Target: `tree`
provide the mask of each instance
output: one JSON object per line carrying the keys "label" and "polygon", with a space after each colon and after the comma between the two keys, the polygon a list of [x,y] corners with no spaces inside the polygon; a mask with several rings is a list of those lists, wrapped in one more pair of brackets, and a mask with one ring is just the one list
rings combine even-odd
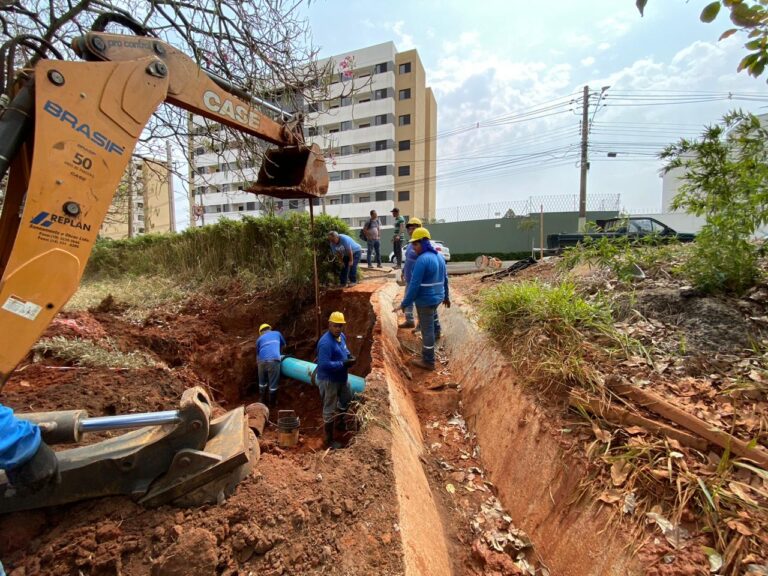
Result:
{"label": "tree", "polygon": [[[85,0],[7,0],[0,3],[0,35],[5,43],[0,50],[0,79],[3,94],[8,94],[14,79],[23,68],[28,68],[43,56],[77,60],[70,45],[73,38],[88,32],[99,16],[114,14],[124,19],[107,23],[107,32],[134,34],[125,24],[128,20],[135,21],[143,33],[157,37],[188,54],[203,68],[249,93],[287,109],[300,111],[318,101],[325,99],[328,71],[317,66],[316,51],[310,41],[308,25],[299,12],[300,0]],[[242,182],[254,179],[264,148],[261,142],[234,130],[207,122],[194,128],[196,137],[204,134],[222,162],[235,169],[231,150],[235,151],[242,170]],[[170,139],[177,149],[187,150],[192,139],[188,112],[163,104],[158,110],[140,138],[137,152],[143,156],[165,158],[166,141]],[[189,175],[184,173],[180,176],[186,180]],[[274,114],[262,108],[264,114]]]}
{"label": "tree", "polygon": [[[722,9],[728,10],[730,19],[735,27],[729,28],[722,33],[719,39],[723,40],[741,31],[747,33],[748,41],[744,45],[748,53],[740,62],[738,66],[738,71],[745,71],[756,78],[762,74],[768,61],[768,0],[717,0],[706,5],[700,15],[701,22],[710,23],[715,20]],[[648,0],[636,0],[636,5],[642,17]]]}
{"label": "tree", "polygon": [[683,139],[665,149],[659,157],[667,162],[665,169],[682,168],[684,182],[673,202],[673,209],[683,208],[689,213],[706,218],[706,223],[697,237],[691,258],[685,267],[697,286],[706,291],[740,292],[753,285],[759,275],[757,264],[758,248],[751,240],[759,228],[768,222],[768,132],[756,116],[738,111],[724,116],[722,125],[707,127],[699,140]]}

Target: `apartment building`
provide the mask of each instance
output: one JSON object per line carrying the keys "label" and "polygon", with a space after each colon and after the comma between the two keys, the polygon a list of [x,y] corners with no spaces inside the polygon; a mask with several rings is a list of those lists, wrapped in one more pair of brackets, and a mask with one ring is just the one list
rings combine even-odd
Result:
{"label": "apartment building", "polygon": [[132,161],[127,169],[114,197],[101,228],[100,235],[112,239],[122,239],[148,233],[159,233],[175,231],[175,213],[171,175],[167,164],[163,161],[145,158]]}
{"label": "apartment building", "polygon": [[[392,41],[324,59],[318,64],[331,72],[323,99],[305,107],[305,136],[308,143],[317,143],[324,151],[330,178],[329,192],[316,210],[342,218],[353,227],[360,227],[373,209],[380,213],[384,225],[391,224],[390,210],[397,205],[403,215],[435,218],[436,104],[432,90],[426,86],[424,69],[416,50],[398,52]],[[247,214],[257,215],[268,211],[279,214],[294,210],[309,210],[307,200],[266,200],[243,191],[248,182],[256,180],[259,166],[240,156],[234,143],[207,137],[201,120],[193,117],[191,151],[192,181],[197,225],[212,223],[223,217],[236,219]]]}

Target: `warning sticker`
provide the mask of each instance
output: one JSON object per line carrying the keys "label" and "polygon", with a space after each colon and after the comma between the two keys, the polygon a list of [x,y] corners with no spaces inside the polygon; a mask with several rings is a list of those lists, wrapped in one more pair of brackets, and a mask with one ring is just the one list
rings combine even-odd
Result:
{"label": "warning sticker", "polygon": [[42,307],[32,302],[24,301],[14,296],[10,296],[3,305],[2,308],[12,313],[30,320],[35,320],[42,309]]}

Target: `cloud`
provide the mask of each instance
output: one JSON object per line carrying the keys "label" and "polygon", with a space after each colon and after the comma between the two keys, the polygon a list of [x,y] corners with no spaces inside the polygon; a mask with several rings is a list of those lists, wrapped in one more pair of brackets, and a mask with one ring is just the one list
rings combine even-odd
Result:
{"label": "cloud", "polygon": [[601,51],[604,51],[612,47],[611,43],[607,42],[600,42],[602,43],[598,44],[597,49]]}
{"label": "cloud", "polygon": [[595,58],[591,56],[581,59],[580,61],[581,65],[587,67],[592,66],[595,62]]}

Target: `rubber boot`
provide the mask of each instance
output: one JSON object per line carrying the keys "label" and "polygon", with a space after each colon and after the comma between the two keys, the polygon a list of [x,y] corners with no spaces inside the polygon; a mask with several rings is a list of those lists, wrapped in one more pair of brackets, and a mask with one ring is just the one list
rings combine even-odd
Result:
{"label": "rubber boot", "polygon": [[325,423],[324,427],[325,435],[325,439],[326,447],[335,450],[341,448],[341,445],[337,442],[333,440],[334,426],[334,421],[329,423]]}
{"label": "rubber boot", "polygon": [[268,407],[272,408],[276,406],[277,402],[278,390],[272,391],[270,389],[269,393],[268,402]]}
{"label": "rubber boot", "polygon": [[337,416],[337,427],[339,431],[343,433],[347,431],[347,422],[346,417],[347,417],[346,413],[342,413]]}
{"label": "rubber boot", "polygon": [[268,390],[266,386],[259,389],[260,393],[260,397],[259,402],[266,405],[268,401],[267,397],[268,393]]}

